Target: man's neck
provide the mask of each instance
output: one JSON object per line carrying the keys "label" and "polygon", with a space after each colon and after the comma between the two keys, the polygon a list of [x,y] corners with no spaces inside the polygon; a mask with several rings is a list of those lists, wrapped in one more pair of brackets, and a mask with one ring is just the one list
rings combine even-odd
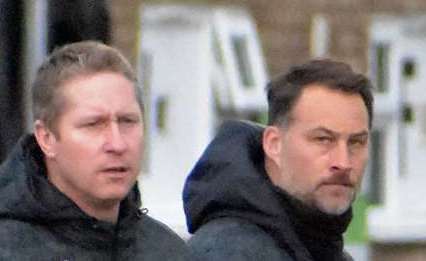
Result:
{"label": "man's neck", "polygon": [[88,215],[97,219],[103,221],[115,224],[117,223],[118,219],[120,205],[119,201],[118,203],[108,202],[110,203],[102,202],[103,203],[97,202],[86,202],[82,200],[74,200],[72,199],[77,206],[84,212]]}

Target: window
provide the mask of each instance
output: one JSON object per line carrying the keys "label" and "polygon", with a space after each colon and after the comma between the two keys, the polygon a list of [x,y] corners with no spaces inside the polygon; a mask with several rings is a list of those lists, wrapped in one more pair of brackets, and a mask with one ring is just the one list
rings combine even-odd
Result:
{"label": "window", "polygon": [[160,132],[164,132],[165,131],[167,126],[166,121],[167,119],[168,101],[166,98],[167,97],[159,97],[156,102],[156,127]]}
{"label": "window", "polygon": [[389,61],[389,45],[384,43],[378,43],[373,46],[373,54],[372,71],[372,75],[378,92],[383,93],[388,90],[389,68],[388,69]]}
{"label": "window", "polygon": [[406,79],[412,79],[415,77],[416,73],[416,63],[414,59],[410,58],[405,58],[402,62],[402,74],[405,80]]}
{"label": "window", "polygon": [[242,83],[245,88],[250,88],[254,87],[254,83],[253,74],[250,62],[247,42],[247,38],[243,35],[233,35],[231,38],[232,45],[237,61],[237,65],[240,77]]}

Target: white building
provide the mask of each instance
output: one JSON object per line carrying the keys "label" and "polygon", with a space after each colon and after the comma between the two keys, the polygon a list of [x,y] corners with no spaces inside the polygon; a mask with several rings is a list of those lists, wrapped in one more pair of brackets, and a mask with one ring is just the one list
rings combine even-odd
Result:
{"label": "white building", "polygon": [[235,7],[178,6],[162,5],[145,5],[142,11],[141,53],[139,57],[142,81],[147,110],[146,114],[148,126],[146,137],[145,169],[140,181],[144,207],[149,209],[149,213],[170,226],[181,234],[185,234],[186,229],[182,203],[182,192],[184,181],[194,164],[216,132],[223,120],[230,118],[257,118],[266,108],[266,98],[263,90],[266,84],[266,73],[255,25],[249,14],[243,9]]}
{"label": "white building", "polygon": [[378,91],[376,98],[375,132],[373,133],[372,146],[371,171],[383,186],[374,188],[380,195],[382,206],[371,210],[368,217],[368,227],[370,238],[374,241],[384,243],[409,243],[418,240],[426,240],[426,205],[423,200],[426,177],[424,170],[426,158],[426,16],[401,17],[387,16],[378,16],[373,19],[371,29],[371,68]]}

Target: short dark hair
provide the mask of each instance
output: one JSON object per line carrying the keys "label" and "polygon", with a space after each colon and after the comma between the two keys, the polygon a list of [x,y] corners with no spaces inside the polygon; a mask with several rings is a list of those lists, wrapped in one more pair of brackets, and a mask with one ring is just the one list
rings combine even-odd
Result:
{"label": "short dark hair", "polygon": [[327,59],[316,59],[301,65],[295,66],[290,69],[287,74],[280,76],[269,82],[266,88],[267,94],[269,113],[268,111],[269,121],[269,125],[279,125],[288,123],[288,116],[297,100],[300,96],[304,88],[310,85],[315,84],[322,85],[328,88],[338,90],[351,94],[359,94],[362,98],[368,112],[369,120],[369,127],[371,128],[373,116],[373,104],[374,100],[372,92],[372,84],[368,78],[361,74],[355,73],[348,64]]}
{"label": "short dark hair", "polygon": [[93,41],[83,41],[65,45],[59,49],[55,49],[44,61],[38,69],[32,88],[32,107],[34,116],[34,120],[40,120],[45,123],[47,127],[54,130],[56,120],[63,110],[63,98],[61,93],[61,89],[64,83],[76,77],[81,76],[89,75],[102,72],[110,72],[117,73],[123,76],[134,84],[134,90],[136,99],[142,112],[143,110],[143,104],[141,91],[137,83],[137,77],[130,64],[124,56],[116,49],[99,42]]}

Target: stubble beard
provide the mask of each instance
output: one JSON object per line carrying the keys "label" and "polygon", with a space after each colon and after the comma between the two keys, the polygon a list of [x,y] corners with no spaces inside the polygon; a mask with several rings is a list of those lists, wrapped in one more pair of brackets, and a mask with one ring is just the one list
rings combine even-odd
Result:
{"label": "stubble beard", "polygon": [[323,195],[316,195],[318,196],[312,195],[312,198],[313,196],[311,203],[312,207],[316,208],[322,212],[331,215],[335,215],[337,216],[342,214],[346,212],[351,206],[356,197],[356,193],[355,189],[352,189],[346,199],[337,199],[339,198],[329,200],[330,198]]}

